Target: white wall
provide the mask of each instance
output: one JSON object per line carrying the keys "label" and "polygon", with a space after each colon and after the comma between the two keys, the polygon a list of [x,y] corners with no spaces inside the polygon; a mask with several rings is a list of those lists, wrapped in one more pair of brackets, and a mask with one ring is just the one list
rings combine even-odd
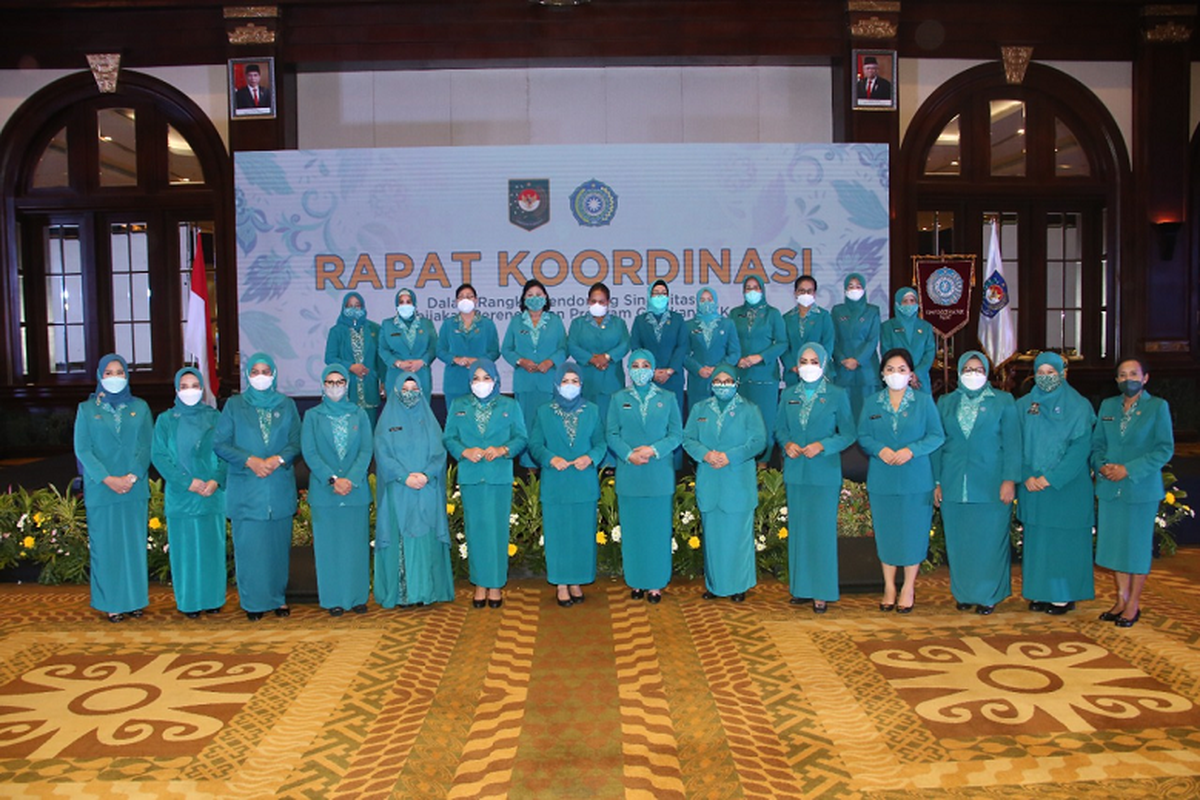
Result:
{"label": "white wall", "polygon": [[395,71],[299,74],[297,81],[300,148],[374,147],[667,142],[830,142],[832,135],[830,71],[823,67],[614,67],[610,68]]}

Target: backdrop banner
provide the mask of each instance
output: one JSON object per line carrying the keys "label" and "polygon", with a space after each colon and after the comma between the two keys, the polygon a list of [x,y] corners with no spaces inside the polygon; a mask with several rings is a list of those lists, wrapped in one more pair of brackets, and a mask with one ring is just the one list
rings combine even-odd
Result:
{"label": "backdrop banner", "polygon": [[[867,277],[869,300],[888,310],[888,152],[885,144],[698,144],[408,148],[240,152],[235,159],[239,346],[243,356],[262,349],[276,357],[279,389],[291,395],[318,395],[327,332],[337,319],[345,291],[355,290],[364,296],[369,319],[378,322],[394,315],[394,294],[402,287],[416,290],[419,311],[438,326],[454,311],[454,289],[464,281],[477,288],[479,309],[495,321],[501,340],[517,306],[522,285],[531,277],[542,281],[565,324],[586,311],[586,287],[601,280],[612,289],[612,310],[629,323],[646,308],[647,286],[659,278],[671,284],[671,308],[691,318],[698,288],[711,285],[724,312],[741,303],[741,283],[752,275],[764,281],[768,301],[784,312],[794,307],[792,283],[800,274],[812,273],[820,283],[818,302],[827,309],[842,299],[842,276],[855,271]],[[511,368],[501,363],[506,387],[511,387]],[[440,391],[441,367],[434,367],[435,391]]]}
{"label": "backdrop banner", "polygon": [[913,256],[914,280],[919,293],[921,314],[942,337],[949,337],[965,326],[970,318],[972,290],[974,285],[975,257],[971,255],[956,256]]}

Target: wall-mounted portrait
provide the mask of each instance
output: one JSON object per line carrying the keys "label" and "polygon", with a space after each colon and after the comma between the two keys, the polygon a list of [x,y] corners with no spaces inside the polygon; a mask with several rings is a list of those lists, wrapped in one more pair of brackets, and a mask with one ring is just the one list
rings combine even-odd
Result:
{"label": "wall-mounted portrait", "polygon": [[855,110],[895,110],[897,106],[896,94],[897,56],[895,51],[885,50],[854,50],[855,75],[854,79],[854,101],[853,106]]}
{"label": "wall-mounted portrait", "polygon": [[234,59],[228,62],[229,79],[230,119],[265,118],[272,118],[276,116],[276,104],[274,66],[274,59],[269,57]]}

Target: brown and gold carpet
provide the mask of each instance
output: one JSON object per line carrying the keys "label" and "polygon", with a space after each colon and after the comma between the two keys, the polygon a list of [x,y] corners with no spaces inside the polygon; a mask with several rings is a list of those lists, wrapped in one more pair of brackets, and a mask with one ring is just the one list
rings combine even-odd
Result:
{"label": "brown and gold carpet", "polygon": [[470,609],[467,586],[452,606],[332,618],[315,607],[298,607],[291,618],[248,623],[230,600],[225,614],[193,621],[175,614],[168,589],[155,589],[145,618],[111,626],[87,608],[87,587],[0,586],[0,797],[245,798],[510,798],[969,797],[1200,797],[1200,550],[1156,562],[1140,624],[1127,630],[1095,620],[1108,603],[1099,599],[1060,619],[1032,613],[1010,599],[990,618],[954,611],[944,570],[922,578],[916,612],[907,617],[877,612],[875,596],[847,596],[824,616],[787,604],[786,588],[773,581],[760,586],[743,605],[700,599],[700,584],[675,585],[659,607],[630,600],[623,586],[607,581],[590,588],[585,604],[562,610],[541,581],[515,581],[501,610]]}

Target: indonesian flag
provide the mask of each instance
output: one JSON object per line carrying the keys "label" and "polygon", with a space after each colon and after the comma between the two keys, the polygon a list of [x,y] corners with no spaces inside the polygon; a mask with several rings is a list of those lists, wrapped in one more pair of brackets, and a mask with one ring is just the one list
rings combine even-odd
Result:
{"label": "indonesian flag", "polygon": [[197,230],[191,275],[187,319],[184,334],[185,359],[195,361],[201,374],[205,376],[204,402],[215,407],[215,396],[219,389],[215,361],[214,337],[208,310],[208,287],[200,235]]}
{"label": "indonesian flag", "polygon": [[998,220],[992,219],[991,240],[986,269],[987,277],[983,285],[981,309],[978,336],[984,352],[991,362],[993,369],[997,369],[1016,354],[1016,339],[1011,298],[1005,278],[999,242]]}

